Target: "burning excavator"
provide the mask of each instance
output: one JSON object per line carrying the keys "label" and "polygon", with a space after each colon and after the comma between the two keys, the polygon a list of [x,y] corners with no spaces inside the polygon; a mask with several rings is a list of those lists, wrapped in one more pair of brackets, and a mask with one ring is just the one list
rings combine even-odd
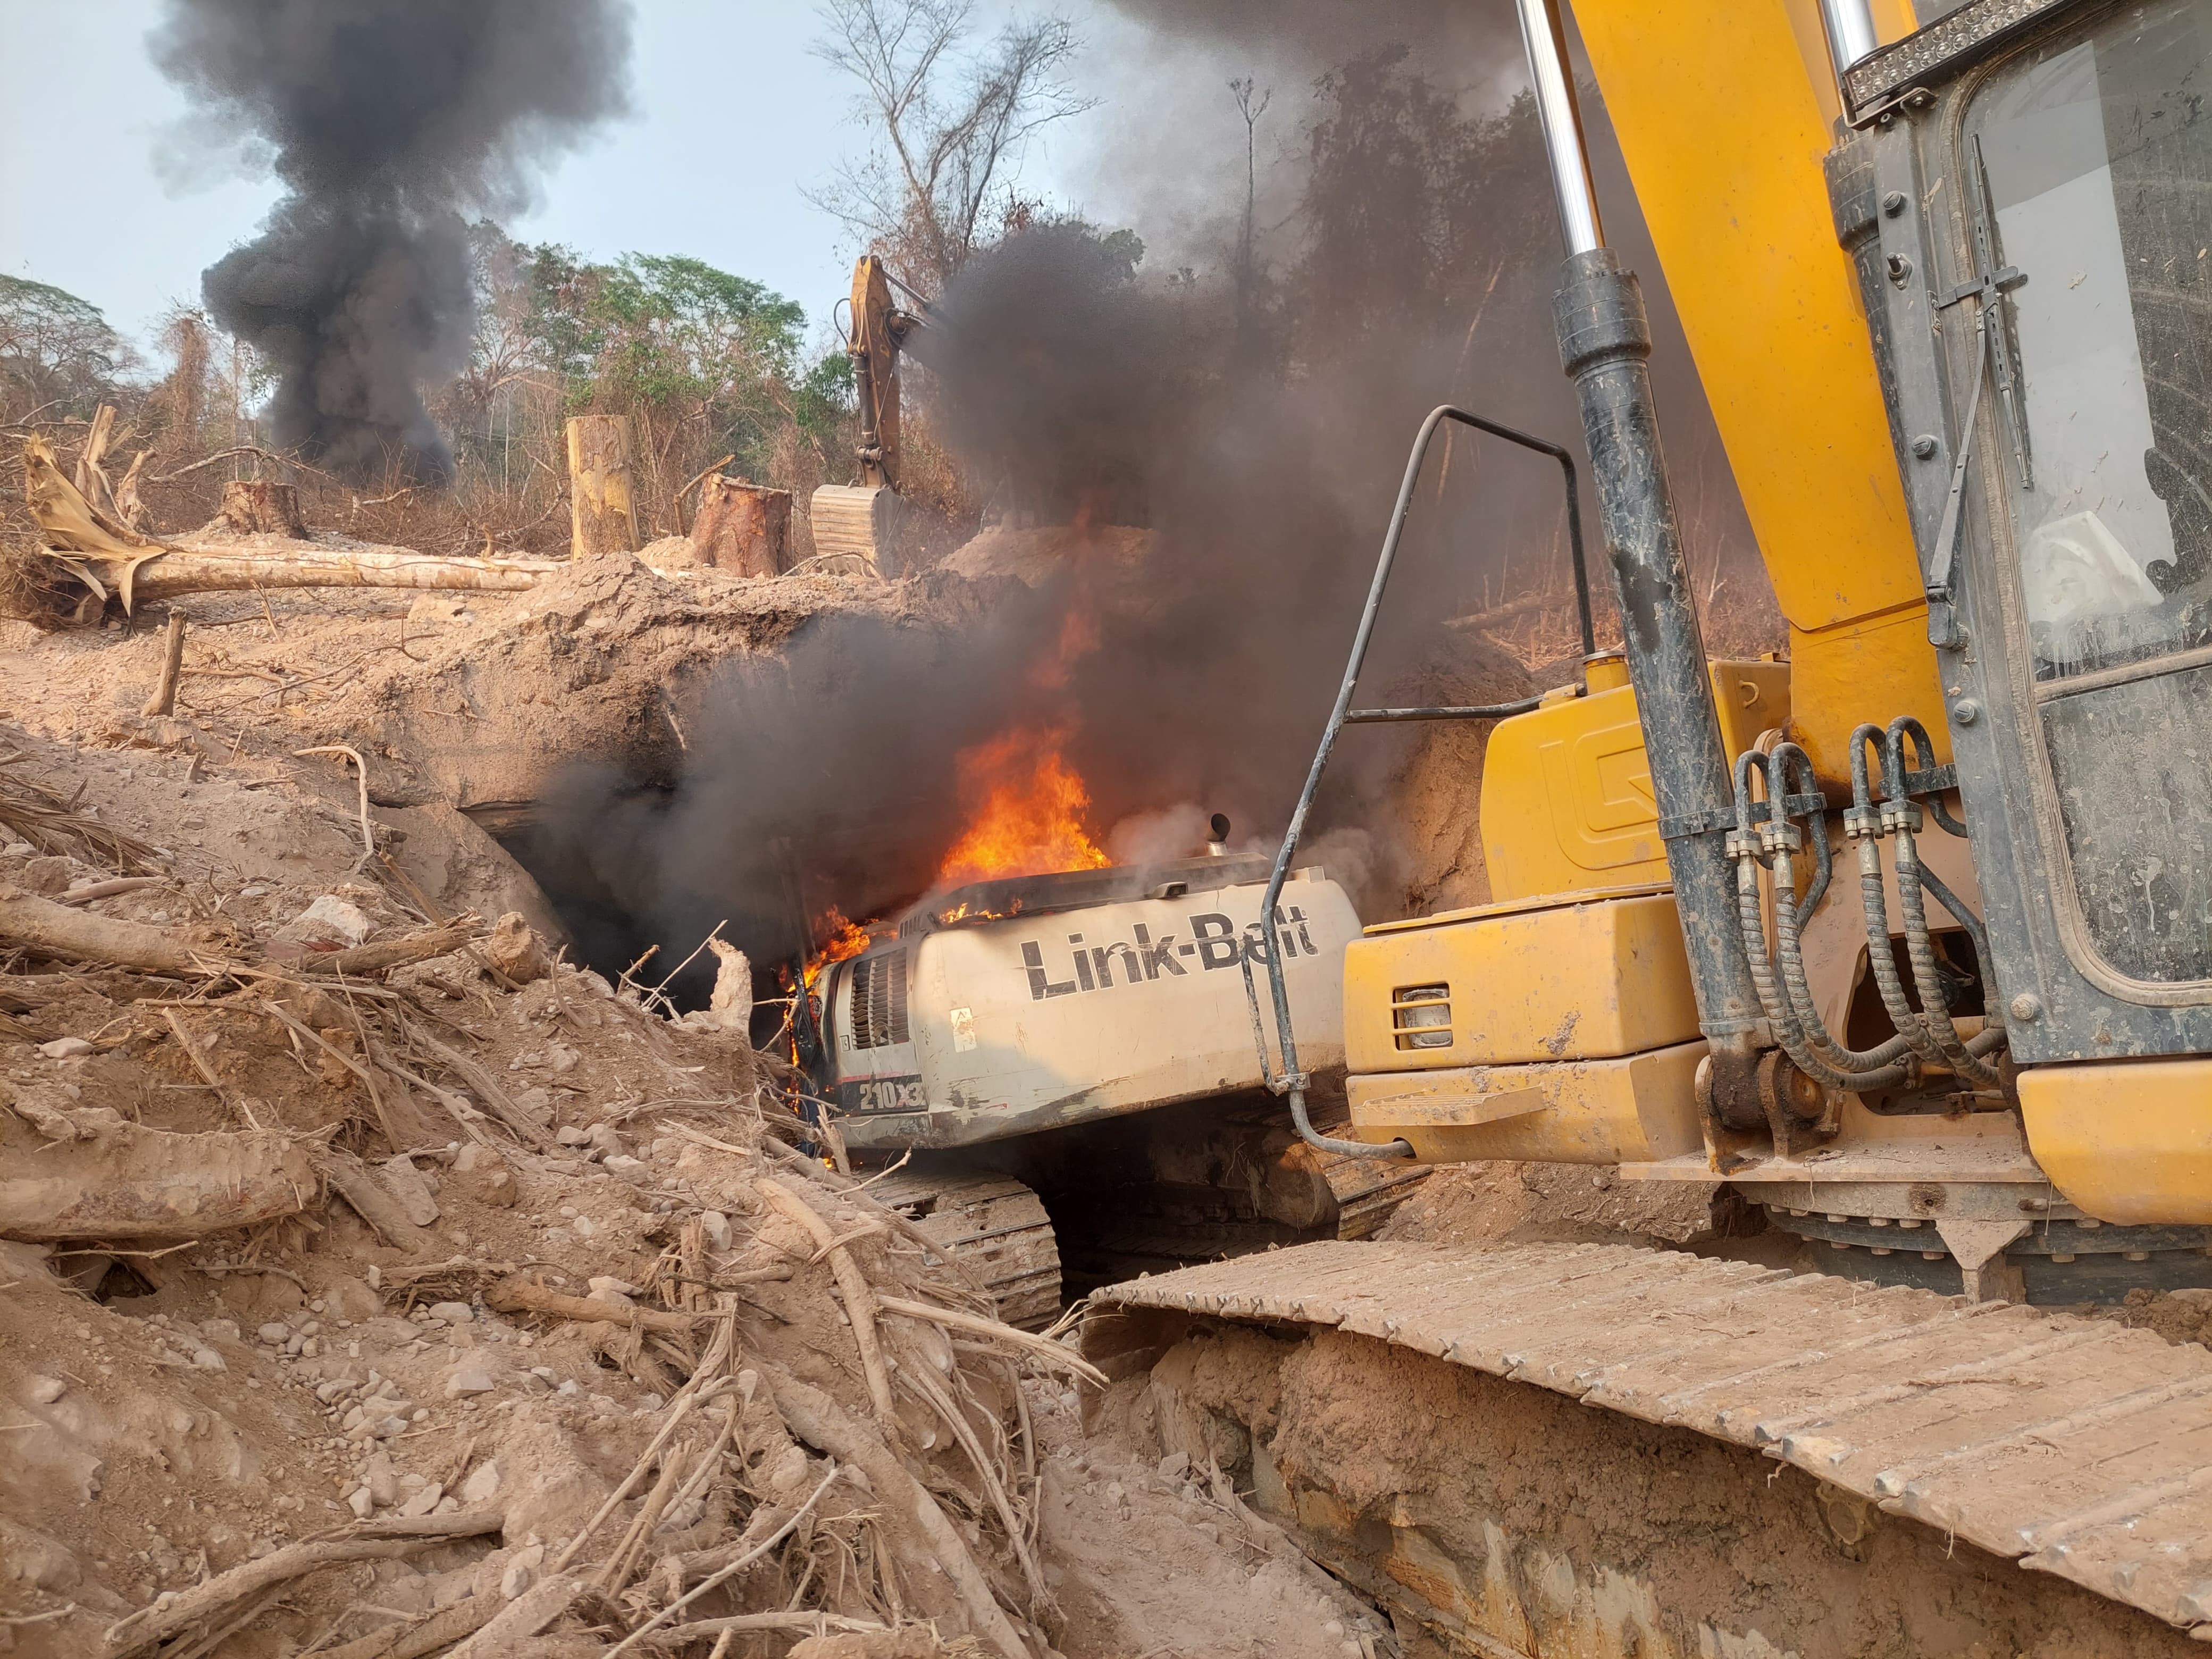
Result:
{"label": "burning excavator", "polygon": [[1273,1007],[1260,1059],[1314,1153],[1406,1169],[1477,1158],[1591,1164],[1626,1182],[1727,1183],[1785,1251],[1321,1243],[1158,1275],[1101,1291],[1085,1322],[1085,1352],[1149,1390],[1169,1449],[1219,1467],[1313,1554],[1451,1650],[1493,1656],[2185,1653],[2212,1630],[2212,1354],[2057,1307],[2212,1295],[2212,266],[2206,258],[2212,8],[2197,0],[1972,0],[1909,10],[1897,0],[1577,0],[1577,22],[1791,634],[1787,661],[1707,659],[1644,365],[1651,340],[1636,280],[1606,243],[1557,0],[1516,0],[1567,246],[1555,319],[1580,411],[1625,647],[1590,654],[1581,683],[1512,708],[1377,711],[1351,705],[1429,436],[1449,422],[1567,455],[1464,410],[1438,409],[1416,444],[1338,702],[1257,913],[1293,893],[1298,825],[1342,727],[1375,718],[1493,717],[1480,810],[1494,904],[1368,929],[1341,962],[1351,1134],[1316,1131],[1304,1103],[1336,1031],[1310,1045],[1286,951],[1248,964]]}
{"label": "burning excavator", "polygon": [[978,1267],[1005,1318],[1037,1327],[1057,1317],[1065,1297],[1127,1273],[1317,1237],[1366,1237],[1422,1174],[1304,1146],[1267,1097],[1245,1021],[1249,963],[1276,959],[1325,1075],[1341,1071],[1340,960],[1360,929],[1350,897],[1319,866],[1292,872],[1262,927],[1268,860],[1226,851],[1227,819],[1216,817],[1211,848],[1189,858],[1113,865],[1082,822],[1088,797],[1050,730],[1018,727],[961,757],[977,815],[945,857],[933,891],[895,921],[842,927],[823,951],[799,1002],[799,1048],[817,1099],[832,1109],[843,1145],[877,1171],[873,1189]]}
{"label": "burning excavator", "polygon": [[[1360,930],[1351,899],[1318,864],[1300,869],[1263,912],[1267,859],[1229,853],[1225,817],[1193,857],[1115,866],[1090,832],[1087,788],[1065,755],[1077,715],[1066,694],[1071,663],[1098,645],[1094,597],[1079,569],[1060,626],[1025,677],[1038,712],[957,757],[966,828],[945,853],[931,891],[902,915],[860,927],[834,916],[794,1004],[793,1036],[813,1100],[833,1115],[843,1146],[873,1170],[876,1195],[903,1209],[979,1270],[1006,1319],[1040,1328],[1057,1317],[1066,1298],[1126,1274],[1307,1240],[1368,1237],[1421,1178],[1421,1172],[1304,1146],[1267,1095],[1249,1033],[1249,963],[1277,957],[1324,1080],[1341,1075],[1340,958]],[[812,501],[816,544],[894,574],[902,565],[898,452],[901,358],[934,327],[927,305],[868,255],[855,265],[848,338],[860,410],[859,483],[820,489]]]}

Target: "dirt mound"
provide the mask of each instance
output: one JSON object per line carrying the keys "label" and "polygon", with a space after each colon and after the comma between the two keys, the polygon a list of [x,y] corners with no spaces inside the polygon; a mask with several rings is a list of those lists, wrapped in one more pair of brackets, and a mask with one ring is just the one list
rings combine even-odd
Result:
{"label": "dirt mound", "polygon": [[[3,822],[26,799],[66,801],[81,849],[161,834],[137,877],[17,840],[0,846],[0,903],[18,946],[0,978],[0,1219],[11,1295],[1,1329],[1,1599],[19,1652],[276,1652],[313,1640],[337,1652],[429,1651],[417,1641],[572,1630],[562,1650],[601,1651],[585,1632],[738,1617],[741,1630],[866,1633],[923,1620],[996,1652],[1043,1653],[1057,1615],[1031,1546],[1039,1454],[1030,1396],[1058,1401],[1068,1352],[997,1324],[985,1299],[903,1223],[786,1142],[805,1135],[771,1088],[774,1066],[710,1013],[672,1023],[633,989],[550,960],[517,916],[497,933],[410,912],[409,884],[362,852],[344,815],[245,779],[196,780],[185,757],[125,750],[67,757],[24,733],[0,777]],[[72,932],[175,945],[188,966],[169,973],[77,960]],[[14,919],[27,904],[64,917],[45,945],[22,944]],[[465,860],[447,890],[471,892]]]}
{"label": "dirt mound", "polygon": [[1158,538],[1151,530],[1121,526],[1053,526],[1018,528],[994,526],[980,532],[945,558],[939,568],[974,582],[994,577],[1012,577],[1035,587],[1079,567],[1104,580],[1138,582],[1149,574]]}
{"label": "dirt mound", "polygon": [[50,737],[106,746],[143,744],[199,750],[210,758],[271,757],[313,744],[349,742],[369,758],[373,798],[380,805],[473,807],[532,799],[550,769],[566,761],[605,759],[645,772],[674,769],[709,678],[729,659],[774,652],[804,628],[860,617],[897,628],[958,629],[977,617],[989,593],[955,576],[893,584],[813,574],[761,581],[703,570],[660,572],[620,555],[573,564],[525,592],[308,592],[204,595],[177,602],[190,617],[176,720],[149,721],[137,713],[158,680],[162,647],[156,611],[137,626],[40,634],[21,623],[0,624],[0,714]]}
{"label": "dirt mound", "polygon": [[[778,1085],[782,1071],[713,1010],[674,1019],[644,991],[560,963],[518,914],[484,926],[520,873],[433,806],[388,811],[370,858],[343,761],[208,755],[185,720],[106,749],[68,749],[9,727],[0,750],[0,1627],[22,1654],[425,1654],[476,1636],[471,1652],[592,1654],[660,1620],[649,1651],[732,1638],[731,1653],[1116,1655],[1154,1650],[1338,1656],[1357,1604],[1227,1522],[1212,1498],[1113,1437],[1084,1439],[1071,1351],[998,1324],[983,1295],[907,1224],[812,1157]],[[85,959],[81,938],[118,942],[129,961]]]}

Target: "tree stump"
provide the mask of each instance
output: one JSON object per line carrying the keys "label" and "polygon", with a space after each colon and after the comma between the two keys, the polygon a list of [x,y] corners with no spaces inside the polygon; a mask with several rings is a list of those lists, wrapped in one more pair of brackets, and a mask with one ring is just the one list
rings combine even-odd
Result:
{"label": "tree stump", "polygon": [[242,533],[275,534],[295,539],[307,539],[307,532],[300,507],[296,489],[291,484],[264,480],[231,480],[223,484],[219,521],[227,528]]}
{"label": "tree stump", "polygon": [[792,493],[717,475],[704,480],[690,538],[697,562],[732,574],[760,576],[775,576],[788,568],[788,532],[793,507]]}
{"label": "tree stump", "polygon": [[639,546],[633,486],[629,423],[623,416],[586,416],[568,419],[566,431],[572,506],[572,557],[579,559],[608,553],[636,551]]}

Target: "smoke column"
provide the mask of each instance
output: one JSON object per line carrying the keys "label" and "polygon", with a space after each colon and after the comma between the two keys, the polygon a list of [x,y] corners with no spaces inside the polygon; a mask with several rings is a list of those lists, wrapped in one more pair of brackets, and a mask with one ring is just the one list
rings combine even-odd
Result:
{"label": "smoke column", "polygon": [[287,191],[255,240],[236,248],[203,274],[209,312],[275,367],[280,381],[270,408],[277,441],[356,477],[395,465],[412,482],[444,482],[452,460],[425,408],[422,392],[465,364],[473,322],[465,213],[502,217],[527,205],[536,169],[626,106],[630,15],[623,0],[174,0],[149,42],[155,63],[231,136],[265,148]]}
{"label": "smoke column", "polygon": [[[781,671],[730,669],[708,697],[689,750],[660,771],[571,776],[526,863],[562,893],[597,892],[607,936],[584,954],[617,969],[651,942],[677,960],[719,919],[760,964],[797,952],[829,902],[853,919],[896,914],[925,890],[962,823],[951,785],[960,750],[1015,725],[1066,721],[1098,832],[1127,857],[1195,851],[1206,813],[1227,813],[1240,842],[1280,835],[1334,696],[1413,433],[1431,407],[1448,401],[1582,449],[1549,313],[1561,257],[1548,177],[1510,11],[1381,0],[1121,0],[1101,14],[1102,210],[1090,224],[1041,219],[978,255],[933,301],[934,325],[910,343],[912,406],[963,464],[996,536],[1034,537],[1056,562],[1042,585],[933,574],[897,627],[817,617],[783,649]],[[1564,593],[1569,585],[1559,468],[1542,458],[1461,435],[1431,450],[1361,687],[1364,703],[1492,703],[1573,679],[1578,647],[1561,611],[1555,659],[1529,671],[1454,619],[1525,592]],[[1340,742],[1308,835],[1371,921],[1486,896],[1475,808],[1485,728],[1360,727]],[[1698,569],[1749,540],[1678,329],[1593,100],[1610,229],[1645,281],[1657,336],[1653,373]],[[1249,74],[1276,94],[1257,141],[1259,259],[1239,264],[1247,137],[1227,83]],[[1046,700],[1029,672],[1074,616],[1097,635]],[[1614,635],[1602,547],[1591,538],[1600,639]],[[1113,549],[1147,549],[1133,569]]]}

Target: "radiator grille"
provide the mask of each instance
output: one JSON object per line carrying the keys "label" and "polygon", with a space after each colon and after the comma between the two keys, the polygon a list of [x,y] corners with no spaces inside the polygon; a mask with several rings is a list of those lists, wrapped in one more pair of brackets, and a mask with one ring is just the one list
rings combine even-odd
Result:
{"label": "radiator grille", "polygon": [[862,957],[854,963],[851,1005],[854,1048],[861,1050],[904,1044],[909,1041],[906,960],[903,947]]}

